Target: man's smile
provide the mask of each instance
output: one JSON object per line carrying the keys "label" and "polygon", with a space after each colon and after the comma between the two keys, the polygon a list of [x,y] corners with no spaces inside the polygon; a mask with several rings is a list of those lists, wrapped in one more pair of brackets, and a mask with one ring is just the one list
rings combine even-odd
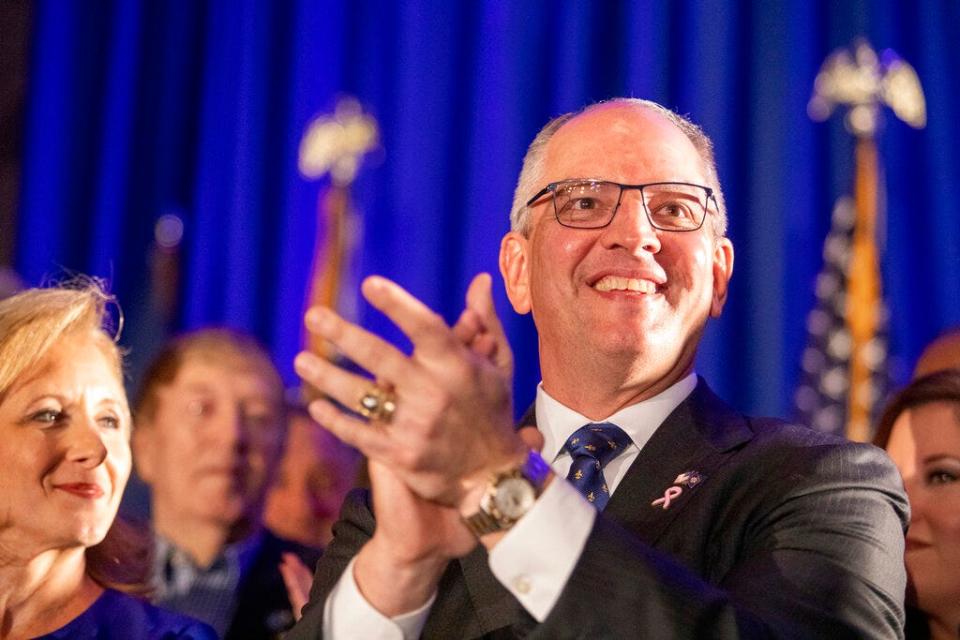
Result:
{"label": "man's smile", "polygon": [[651,280],[642,278],[633,278],[614,276],[611,275],[602,277],[591,286],[596,290],[602,292],[623,291],[627,291],[645,294],[652,294],[657,293],[658,285]]}

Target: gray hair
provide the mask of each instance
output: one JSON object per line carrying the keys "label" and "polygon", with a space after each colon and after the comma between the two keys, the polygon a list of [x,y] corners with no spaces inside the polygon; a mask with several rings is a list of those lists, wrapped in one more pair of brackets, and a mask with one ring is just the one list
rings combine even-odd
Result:
{"label": "gray hair", "polygon": [[712,225],[716,238],[725,236],[727,228],[725,201],[720,184],[711,140],[700,127],[685,117],[653,101],[634,98],[617,98],[589,105],[577,111],[563,114],[552,119],[541,129],[528,148],[516,187],[510,217],[512,230],[525,235],[529,232],[529,209],[526,205],[527,200],[539,189],[544,178],[545,149],[548,143],[561,127],[575,117],[586,113],[599,105],[618,104],[635,105],[649,109],[663,116],[684,133],[698,152],[704,165],[707,179],[716,199],[717,212]]}

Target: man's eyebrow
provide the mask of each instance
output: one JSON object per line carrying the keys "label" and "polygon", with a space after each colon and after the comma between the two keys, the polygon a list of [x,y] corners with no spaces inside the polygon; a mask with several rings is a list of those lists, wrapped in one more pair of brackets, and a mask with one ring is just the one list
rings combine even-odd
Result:
{"label": "man's eyebrow", "polygon": [[212,387],[208,383],[202,382],[188,382],[184,384],[183,391],[199,393],[207,393],[212,391]]}

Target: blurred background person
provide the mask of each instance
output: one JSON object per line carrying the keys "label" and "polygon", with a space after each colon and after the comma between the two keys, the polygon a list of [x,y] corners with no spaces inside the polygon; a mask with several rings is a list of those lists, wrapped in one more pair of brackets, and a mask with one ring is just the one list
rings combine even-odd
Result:
{"label": "blurred background person", "polygon": [[151,490],[151,517],[156,540],[154,585],[159,603],[209,622],[224,638],[275,638],[293,623],[293,614],[278,567],[284,552],[294,552],[308,568],[316,565],[317,552],[275,536],[261,525],[266,490],[280,460],[285,430],[284,387],[266,351],[250,336],[226,329],[206,329],[184,335],[167,344],[146,369],[135,404],[136,429],[133,442],[137,472]]}
{"label": "blurred background person", "polygon": [[265,525],[277,535],[310,547],[324,548],[332,538],[332,527],[337,518],[345,495],[356,484],[360,460],[359,452],[343,444],[313,420],[302,405],[298,403],[288,407],[288,429],[285,448],[276,478],[268,494],[264,516]]}
{"label": "blurred background person", "polygon": [[0,469],[0,617],[3,637],[86,638],[214,638],[212,630],[197,621],[159,609],[131,595],[148,591],[149,553],[146,541],[114,519],[131,469],[130,437],[131,419],[123,384],[120,351],[104,329],[106,304],[111,300],[96,283],[91,282],[69,288],[29,289],[0,302]]}
{"label": "blurred background person", "polygon": [[885,448],[901,473],[911,506],[911,521],[907,536],[905,559],[909,580],[908,593],[907,638],[956,639],[960,634],[960,369],[947,369],[916,379],[891,399],[879,422],[875,444]]}
{"label": "blurred background person", "polygon": [[939,336],[924,349],[917,363],[914,374],[914,379],[934,372],[951,368],[960,369],[960,327],[955,327]]}
{"label": "blurred background person", "polygon": [[[362,466],[359,452],[345,445],[324,429],[310,417],[302,402],[294,401],[288,407],[288,430],[282,459],[275,480],[268,493],[264,515],[264,524],[276,535],[316,549],[323,549],[332,540],[332,527],[337,518],[346,493],[357,484]],[[300,611],[307,601],[313,577],[313,568],[304,564],[295,554],[288,552],[283,554],[280,569],[295,618],[299,619]]]}

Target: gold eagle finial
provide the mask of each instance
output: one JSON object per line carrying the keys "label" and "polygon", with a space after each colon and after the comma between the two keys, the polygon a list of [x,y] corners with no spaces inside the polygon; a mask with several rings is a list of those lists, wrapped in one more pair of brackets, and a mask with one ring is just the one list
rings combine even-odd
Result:
{"label": "gold eagle finial", "polygon": [[914,128],[924,128],[926,121],[925,100],[919,79],[913,67],[888,48],[878,56],[865,39],[857,39],[852,53],[845,49],[837,49],[826,59],[815,79],[814,92],[808,105],[808,114],[816,121],[825,121],[839,104],[849,107],[845,120],[846,128],[857,137],[872,137],[877,127],[881,103],[890,107],[899,118]]}
{"label": "gold eagle finial", "polygon": [[305,177],[313,179],[318,178],[329,172],[335,184],[346,186],[355,178],[362,156],[378,145],[378,130],[376,122],[372,117],[364,113],[359,102],[352,98],[344,98],[338,102],[334,114],[317,116],[309,125],[301,141],[299,152],[299,170]]}

